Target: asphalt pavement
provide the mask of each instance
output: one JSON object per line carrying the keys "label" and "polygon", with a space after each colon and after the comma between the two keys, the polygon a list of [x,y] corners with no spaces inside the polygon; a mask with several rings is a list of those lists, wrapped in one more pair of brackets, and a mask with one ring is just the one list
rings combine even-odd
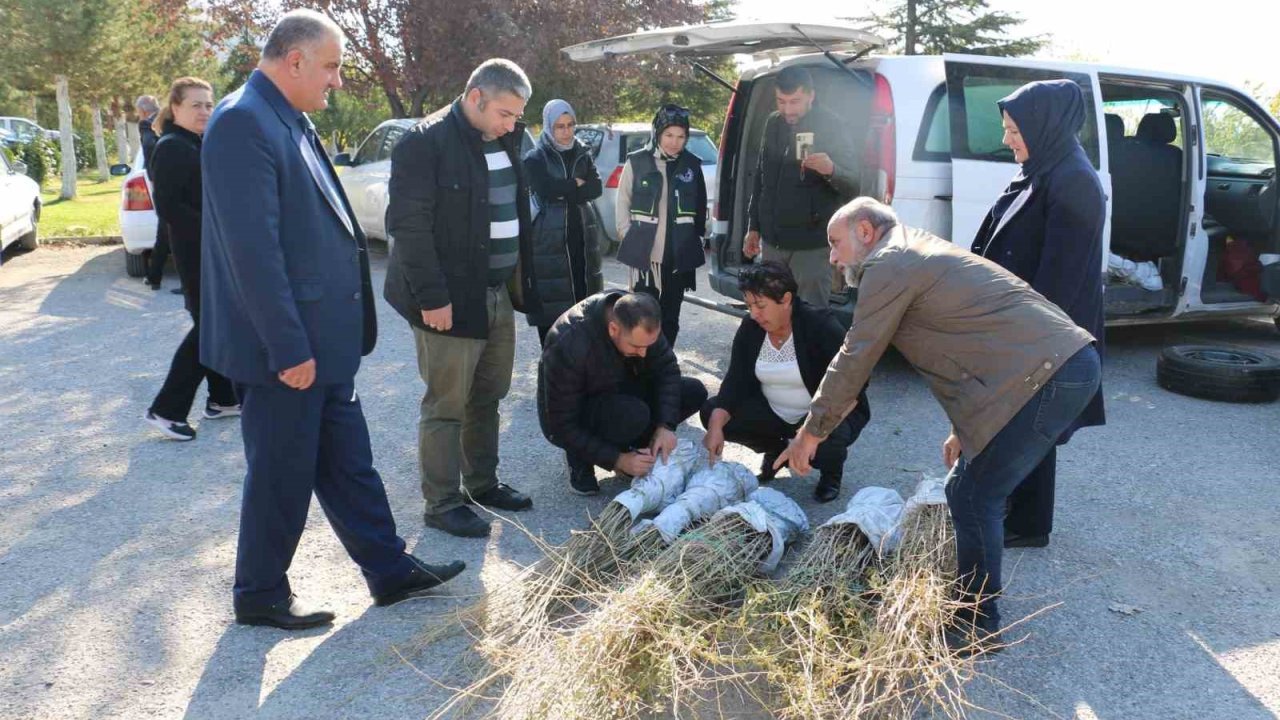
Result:
{"label": "asphalt pavement", "polygon": [[[125,276],[121,247],[57,247],[7,254],[0,276],[0,594],[0,718],[423,718],[468,678],[463,637],[419,648],[421,631],[537,556],[535,545],[515,524],[499,524],[489,541],[457,539],[422,527],[416,464],[416,422],[421,392],[410,330],[385,304],[379,304],[381,338],[357,378],[380,469],[402,534],[413,552],[428,560],[463,558],[470,569],[435,596],[383,609],[372,607],[363,582],[315,506],[290,574],[296,593],[339,614],[335,626],[294,634],[233,624],[230,595],[244,461],[237,419],[197,420],[198,438],[189,444],[164,440],[141,420],[189,323],[180,298]],[[1182,342],[1231,343],[1280,353],[1280,334],[1268,320],[1111,330],[1104,379],[1109,425],[1080,432],[1060,453],[1058,513],[1052,546],[1006,554],[1007,620],[1045,610],[1023,626],[1029,638],[986,664],[969,688],[979,717],[1134,720],[1274,718],[1280,716],[1280,452],[1280,403],[1237,406],[1168,394],[1155,384],[1154,361],[1162,346]],[[812,480],[783,478],[775,485],[801,502],[814,523],[827,519],[863,484],[886,485],[908,493],[922,473],[940,474],[945,418],[921,381],[899,358],[882,361],[869,390],[873,421],[850,453],[840,502],[817,506],[810,498]],[[519,320],[513,389],[502,407],[502,480],[532,495],[536,509],[513,516],[532,534],[560,543],[623,487],[609,481],[598,498],[571,495],[562,456],[539,434],[535,406],[537,332]],[[679,347],[682,371],[716,388],[738,320],[686,304]],[[756,468],[758,458],[736,447],[727,456]],[[386,256],[374,256],[375,285],[381,288]],[[626,273],[610,261],[608,279],[623,282]],[[680,428],[681,437],[700,438],[697,424]],[[696,294],[718,300],[703,281]]]}

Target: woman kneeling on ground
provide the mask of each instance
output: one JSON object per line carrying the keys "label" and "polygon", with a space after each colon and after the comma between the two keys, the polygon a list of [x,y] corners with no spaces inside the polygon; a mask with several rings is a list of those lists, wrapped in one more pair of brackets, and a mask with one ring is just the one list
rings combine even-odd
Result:
{"label": "woman kneeling on ground", "polygon": [[[701,410],[701,421],[707,431],[704,442],[713,463],[722,454],[725,441],[738,443],[764,455],[760,481],[767,482],[774,478],[773,464],[808,415],[809,405],[827,369],[843,344],[846,331],[829,311],[814,307],[796,297],[797,283],[789,268],[776,260],[744,267],[739,275],[739,287],[747,303],[751,316],[743,320],[734,338],[729,367],[718,394],[708,400]],[[813,464],[821,473],[813,497],[822,503],[838,498],[848,449],[871,419],[864,387],[852,412],[818,447]]]}

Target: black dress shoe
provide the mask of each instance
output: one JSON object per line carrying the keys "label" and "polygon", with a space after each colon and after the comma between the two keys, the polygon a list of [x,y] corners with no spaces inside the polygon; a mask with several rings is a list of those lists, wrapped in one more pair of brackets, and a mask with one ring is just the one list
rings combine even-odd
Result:
{"label": "black dress shoe", "polygon": [[1004,537],[1004,542],[1003,547],[1007,549],[1014,548],[1039,548],[1046,547],[1049,543],[1049,535],[1022,535],[1006,531]]}
{"label": "black dress shoe", "polygon": [[490,524],[479,518],[473,510],[464,506],[460,506],[451,510],[438,514],[424,513],[424,525],[441,530],[455,536],[470,538],[482,538],[490,535]]}
{"label": "black dress shoe", "polygon": [[570,478],[571,491],[579,495],[588,496],[592,496],[598,494],[600,490],[600,486],[598,481],[595,476],[594,466],[589,465],[584,467],[570,467]]}
{"label": "black dress shoe", "polygon": [[170,293],[176,295],[184,295],[184,288],[180,287],[170,289]]}
{"label": "black dress shoe", "polygon": [[300,603],[294,595],[290,595],[288,598],[259,612],[248,612],[236,611],[236,624],[273,627],[288,630],[299,630],[333,623],[335,616],[332,612],[307,608]]}
{"label": "black dress shoe", "polygon": [[761,469],[757,476],[758,482],[764,484],[774,480],[778,471],[774,466],[780,453],[765,453],[763,457]]}
{"label": "black dress shoe", "polygon": [[825,503],[833,501],[839,496],[842,478],[822,473],[814,491],[814,498],[820,503]]}
{"label": "black dress shoe", "polygon": [[447,581],[461,573],[466,567],[462,561],[454,561],[441,565],[428,564],[409,554],[409,559],[414,566],[409,575],[396,587],[374,596],[375,605],[381,607],[388,606],[412,598],[423,596],[431,589]]}
{"label": "black dress shoe", "polygon": [[509,511],[522,511],[533,507],[532,499],[507,485],[500,482],[498,485],[479,495],[468,497],[467,502],[481,505],[486,507]]}

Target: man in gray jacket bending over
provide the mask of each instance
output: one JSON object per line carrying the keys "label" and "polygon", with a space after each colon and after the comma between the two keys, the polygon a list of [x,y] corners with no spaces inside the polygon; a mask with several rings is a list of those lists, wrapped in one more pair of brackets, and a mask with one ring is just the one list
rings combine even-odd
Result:
{"label": "man in gray jacket bending over", "polygon": [[1004,502],[1015,487],[1035,468],[1096,392],[1101,372],[1093,337],[1022,280],[997,265],[935,236],[902,227],[891,208],[864,196],[839,209],[828,224],[831,263],[838,265],[859,293],[852,324],[842,348],[829,367],[812,402],[808,418],[776,465],[789,461],[794,472],[806,473],[817,445],[849,414],[878,359],[892,343],[923,377],[951,420],[952,430],[943,447],[944,462],[951,468],[946,494],[956,532],[959,592],[971,609],[957,615],[946,639],[960,654],[998,650],[1001,645],[996,597],[1000,594]]}

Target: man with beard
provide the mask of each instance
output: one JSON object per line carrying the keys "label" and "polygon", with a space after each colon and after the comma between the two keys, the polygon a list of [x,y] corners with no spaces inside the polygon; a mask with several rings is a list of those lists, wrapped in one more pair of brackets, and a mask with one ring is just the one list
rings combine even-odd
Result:
{"label": "man with beard", "polygon": [[952,429],[943,446],[943,461],[951,470],[946,491],[956,533],[958,592],[967,609],[957,613],[946,640],[960,654],[1001,648],[996,598],[1002,589],[1003,514],[1007,497],[1045,457],[1063,431],[1077,418],[1099,387],[1101,370],[1094,337],[1022,280],[996,264],[927,233],[903,228],[891,208],[864,196],[839,209],[829,223],[830,260],[843,270],[850,285],[859,289],[852,326],[813,399],[807,420],[774,465],[789,462],[793,472],[807,473],[820,441],[830,435],[857,403],[858,395],[879,358],[891,343],[925,379],[951,421]]}
{"label": "man with beard", "polygon": [[786,67],[777,75],[775,91],[776,110],[766,121],[748,211],[748,232],[744,240],[743,254],[749,259],[763,252],[763,260],[776,260],[789,267],[799,286],[798,297],[821,310],[828,306],[833,273],[827,259],[826,230],[828,219],[842,203],[858,195],[859,162],[847,124],[815,102],[817,98],[813,78],[804,67]]}

